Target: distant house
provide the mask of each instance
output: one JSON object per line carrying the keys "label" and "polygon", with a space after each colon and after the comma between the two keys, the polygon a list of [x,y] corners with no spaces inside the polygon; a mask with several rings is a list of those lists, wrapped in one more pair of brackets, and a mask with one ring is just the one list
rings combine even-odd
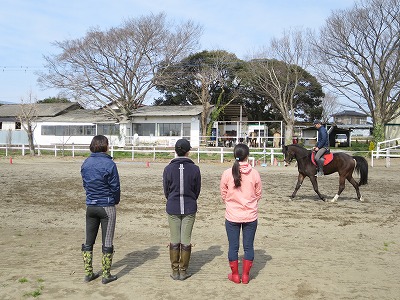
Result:
{"label": "distant house", "polygon": [[[39,103],[37,107],[37,112],[34,127],[34,143],[40,145],[65,144],[90,144],[92,137],[98,134],[102,134],[108,137],[111,145],[121,146],[130,145],[160,145],[169,146],[173,145],[178,138],[186,138],[190,140],[193,147],[197,147],[201,138],[201,114],[203,110],[202,106],[146,106],[138,108],[127,120],[119,122],[104,111],[83,109],[78,103]],[[18,120],[22,104],[0,105],[0,144],[28,145],[27,135]]]}
{"label": "distant house", "polygon": [[89,144],[94,136],[100,134],[107,136],[111,145],[124,146],[124,139],[125,125],[117,122],[118,121],[102,110],[75,109],[53,117],[41,118],[37,121],[37,125],[34,132],[35,143],[40,145],[63,144]]}
{"label": "distant house", "polygon": [[[27,135],[22,126],[20,122],[18,117],[21,113],[21,104],[8,104],[0,106],[0,144],[27,144],[28,142]],[[55,117],[64,113],[81,108],[78,103],[47,103],[45,104],[37,104],[36,115],[37,121],[43,118]]]}
{"label": "distant house", "polygon": [[337,127],[342,129],[351,130],[352,137],[367,137],[371,136],[371,134],[373,127],[371,123],[368,123],[366,114],[354,111],[346,110],[333,115],[333,121]]}

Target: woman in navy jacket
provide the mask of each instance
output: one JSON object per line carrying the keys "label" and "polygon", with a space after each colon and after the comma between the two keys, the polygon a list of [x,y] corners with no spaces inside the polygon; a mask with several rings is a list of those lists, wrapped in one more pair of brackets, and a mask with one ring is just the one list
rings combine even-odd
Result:
{"label": "woman in navy jacket", "polygon": [[179,139],[175,145],[175,150],[177,157],[170,162],[165,168],[163,174],[163,183],[164,193],[167,200],[166,207],[170,231],[170,257],[172,272],[171,277],[175,280],[184,280],[191,276],[187,271],[191,253],[191,236],[197,210],[197,200],[199,196],[201,188],[201,176],[199,167],[188,157],[191,147],[189,141],[185,139]]}
{"label": "woman in navy jacket", "polygon": [[116,219],[116,206],[120,201],[120,182],[117,168],[111,156],[106,153],[108,150],[108,139],[102,135],[97,135],[92,140],[90,147],[91,154],[83,163],[81,167],[81,174],[83,182],[83,186],[86,192],[86,239],[85,244],[82,244],[82,250],[85,269],[85,281],[88,282],[96,278],[101,274],[93,273],[92,261],[93,255],[93,246],[95,242],[100,224],[102,231],[102,283],[106,284],[117,279],[117,276],[110,275],[110,272],[114,250],[113,243]]}

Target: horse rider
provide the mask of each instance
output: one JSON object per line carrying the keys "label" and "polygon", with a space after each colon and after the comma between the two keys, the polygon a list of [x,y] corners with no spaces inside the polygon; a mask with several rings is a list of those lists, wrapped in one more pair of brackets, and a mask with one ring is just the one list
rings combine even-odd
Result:
{"label": "horse rider", "polygon": [[317,152],[316,153],[314,158],[317,164],[318,168],[317,174],[314,176],[321,177],[319,176],[324,176],[323,169],[324,159],[323,157],[325,153],[329,151],[329,144],[328,133],[326,129],[322,124],[320,120],[314,120],[313,124],[318,131],[317,139],[317,143],[315,147],[313,147],[313,151]]}

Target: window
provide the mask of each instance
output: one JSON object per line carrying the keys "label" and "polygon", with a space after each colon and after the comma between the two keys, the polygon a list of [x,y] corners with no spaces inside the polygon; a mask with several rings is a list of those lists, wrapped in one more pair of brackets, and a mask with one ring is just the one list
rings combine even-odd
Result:
{"label": "window", "polygon": [[185,137],[189,137],[190,139],[190,132],[191,126],[190,128],[190,123],[183,123],[183,136]]}
{"label": "window", "polygon": [[181,123],[160,123],[159,126],[159,136],[180,136],[181,134]]}
{"label": "window", "polygon": [[20,130],[22,127],[21,126],[21,122],[15,122],[15,128],[16,130]]}
{"label": "window", "polygon": [[98,124],[97,127],[97,134],[106,135],[104,136],[115,135],[119,135],[120,133],[120,126],[121,125],[112,123],[113,124]]}
{"label": "window", "polygon": [[2,130],[2,122],[0,122],[0,130]]}
{"label": "window", "polygon": [[137,133],[140,136],[155,136],[155,123],[142,123],[140,124],[131,124],[133,125],[132,132],[133,134]]}
{"label": "window", "polygon": [[94,125],[45,125],[41,127],[41,134],[44,135],[65,136],[94,136],[96,133],[96,126]]}

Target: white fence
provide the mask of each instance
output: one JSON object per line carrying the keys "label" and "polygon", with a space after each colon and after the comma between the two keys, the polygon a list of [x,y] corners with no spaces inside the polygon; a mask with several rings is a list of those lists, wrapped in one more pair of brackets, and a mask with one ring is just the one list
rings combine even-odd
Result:
{"label": "white fence", "polygon": [[374,158],[378,159],[381,158],[385,158],[386,160],[386,167],[390,167],[390,158],[399,158],[400,156],[400,138],[396,138],[398,139],[385,140],[387,141],[379,142],[377,144],[377,149],[376,151],[372,151],[371,156],[371,165],[373,168],[374,162]]}
{"label": "white fence", "polygon": [[[130,153],[130,157],[132,161],[135,160],[135,155],[140,154],[147,154],[154,161],[156,160],[157,154],[168,154],[173,158],[175,154],[174,147],[146,146],[142,146],[120,147],[110,146],[109,152],[112,157],[114,153],[119,152]],[[38,155],[42,155],[42,152],[53,152],[55,157],[62,156],[70,156],[74,157],[78,155],[89,154],[90,152],[88,145],[68,145],[57,144],[44,146],[35,145],[35,149]],[[277,155],[282,155],[282,150],[279,148],[252,148],[250,154],[250,160],[253,165],[257,163],[264,165],[271,164],[269,165],[277,164]],[[191,154],[192,160],[197,155],[197,162],[200,163],[201,155],[204,154],[218,157],[220,162],[223,163],[228,156],[232,158],[233,148],[217,147],[192,147]],[[16,154],[17,153],[23,156],[29,154],[29,148],[25,145],[16,146],[0,145],[0,150],[4,150],[6,158]]]}

